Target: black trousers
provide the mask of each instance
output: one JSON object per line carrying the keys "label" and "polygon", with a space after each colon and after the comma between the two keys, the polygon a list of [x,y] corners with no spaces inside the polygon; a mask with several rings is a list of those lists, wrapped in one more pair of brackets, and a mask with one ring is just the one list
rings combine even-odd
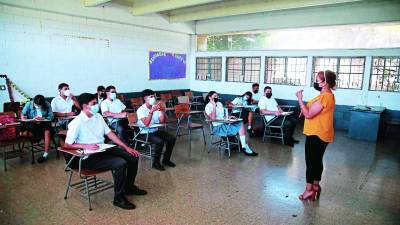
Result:
{"label": "black trousers", "polygon": [[[160,163],[162,152],[164,145],[166,146],[166,150],[164,154],[163,161],[170,161],[174,145],[175,145],[176,138],[172,135],[164,131],[160,130],[156,131],[158,132],[150,133],[149,136],[149,141],[154,144],[156,145],[155,150],[154,163]],[[145,139],[145,135],[143,133],[141,138]]]}
{"label": "black trousers", "polygon": [[31,133],[32,133],[34,141],[39,141],[43,139],[44,137],[44,132],[47,130],[49,130],[52,136],[54,134],[54,130],[50,122],[35,123],[31,122],[33,123],[27,123],[23,125],[23,130],[25,130]]}
{"label": "black trousers", "polygon": [[[283,125],[284,133],[284,141],[287,142],[291,142],[293,139],[293,135],[297,124],[297,120],[292,117],[288,116],[287,116],[285,120]],[[271,125],[279,125],[281,124],[284,117],[281,116],[274,120]]]}
{"label": "black trousers", "polygon": [[[98,171],[106,171],[111,170],[113,175],[114,183],[114,193],[115,191],[114,199],[121,199],[125,194],[125,190],[131,188],[134,184],[137,173],[138,167],[138,158],[132,155],[123,149],[116,147],[103,152],[95,154],[90,156],[82,162],[82,168],[87,169]],[[72,168],[78,168],[79,163],[79,159],[75,158],[71,165]]]}
{"label": "black trousers", "polygon": [[321,140],[318,136],[314,135],[310,136],[306,136],[305,149],[306,172],[306,177],[307,183],[312,183],[315,181],[320,181],[321,179],[322,174],[323,170],[323,156],[328,143]]}

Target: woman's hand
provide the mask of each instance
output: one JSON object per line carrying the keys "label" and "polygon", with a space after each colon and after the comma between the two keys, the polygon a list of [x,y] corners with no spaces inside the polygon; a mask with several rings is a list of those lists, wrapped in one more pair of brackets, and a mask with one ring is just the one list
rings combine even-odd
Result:
{"label": "woman's hand", "polygon": [[126,151],[132,155],[136,157],[139,157],[140,155],[140,153],[136,150],[129,147],[125,148]]}
{"label": "woman's hand", "polygon": [[237,117],[233,116],[229,116],[229,119],[237,119]]}
{"label": "woman's hand", "polygon": [[300,99],[302,102],[303,96],[303,90],[300,90],[296,92],[296,95],[299,101]]}

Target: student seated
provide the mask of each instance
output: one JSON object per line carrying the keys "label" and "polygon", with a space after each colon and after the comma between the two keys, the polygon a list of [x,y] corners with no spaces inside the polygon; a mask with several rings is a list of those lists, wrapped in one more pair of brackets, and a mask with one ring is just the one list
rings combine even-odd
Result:
{"label": "student seated", "polygon": [[258,102],[262,96],[260,92],[259,91],[259,84],[257,83],[253,83],[252,86],[252,92],[251,90],[252,96],[252,104],[258,104]]}
{"label": "student seated", "polygon": [[116,88],[113,86],[108,86],[106,89],[106,93],[107,97],[101,104],[101,109],[102,115],[107,117],[108,123],[111,128],[115,130],[118,136],[126,143],[128,143],[129,137],[126,133],[130,129],[128,125],[129,123],[127,119],[127,113],[123,111],[127,108],[117,97],[116,93]]}
{"label": "student seated", "polygon": [[106,90],[104,86],[101,85],[97,87],[97,91],[95,95],[96,95],[99,106],[101,106],[101,103],[107,98],[106,91]]}
{"label": "student seated", "polygon": [[[162,171],[165,170],[164,166],[175,167],[175,163],[171,162],[171,157],[174,146],[176,141],[175,137],[168,133],[164,131],[160,130],[156,128],[146,128],[141,131],[142,138],[145,138],[145,134],[149,134],[148,140],[152,143],[156,145],[152,168]],[[147,127],[151,125],[161,123],[165,123],[167,119],[164,108],[161,101],[158,102],[156,101],[155,92],[149,89],[142,90],[142,95],[145,103],[137,109],[138,124],[142,125]],[[162,151],[165,144],[166,150],[163,156],[162,165],[161,160]]]}
{"label": "student seated", "polygon": [[[49,148],[50,146],[51,136],[54,132],[50,122],[37,123],[31,122],[33,123],[28,123],[24,124],[23,130],[23,136],[31,136],[35,140],[41,140],[44,136],[44,152],[43,156],[39,157],[37,161],[40,163],[47,161]],[[27,119],[31,119],[42,120],[44,119],[52,121],[53,117],[53,113],[50,105],[45,99],[43,95],[36,95],[32,101],[26,103],[22,111],[21,116],[22,120]]]}
{"label": "student seated", "polygon": [[[282,123],[283,117],[279,117],[283,111],[278,105],[278,104],[274,97],[272,97],[272,88],[268,86],[267,85],[264,89],[264,95],[260,100],[258,104],[260,111],[261,115],[265,115],[265,119],[269,122],[271,120],[275,117],[278,116],[278,118],[273,121],[271,125],[279,125]],[[284,127],[284,141],[285,145],[292,146],[294,146],[294,143],[298,143],[298,140],[295,140],[293,137],[294,132],[297,121],[292,117],[287,115],[283,125]]]}
{"label": "student seated", "polygon": [[[113,204],[118,207],[125,209],[134,209],[135,205],[130,202],[126,199],[125,195],[147,195],[146,191],[140,189],[134,185],[138,167],[138,162],[139,152],[129,147],[116,136],[110,129],[105,122],[102,116],[98,114],[99,108],[96,95],[84,93],[79,96],[79,103],[82,109],[81,113],[73,120],[69,123],[67,135],[65,141],[64,147],[68,149],[84,149],[95,150],[99,148],[98,144],[104,144],[105,134],[114,143],[119,146],[107,150],[103,152],[91,155],[82,161],[82,168],[90,170],[101,171],[105,171],[112,170],[114,181],[114,192],[115,192]],[[70,165],[73,168],[78,168],[79,163],[79,159],[76,157]]]}
{"label": "student seated", "polygon": [[[78,102],[75,96],[70,92],[70,88],[68,84],[64,83],[62,83],[58,85],[59,95],[52,99],[51,103],[51,107],[54,115],[56,117],[62,117],[75,116],[76,114],[73,110],[73,106],[79,110],[80,110],[80,107]],[[64,128],[66,128],[66,123],[67,125],[68,120],[59,119],[58,124]]]}
{"label": "student seated", "polygon": [[[240,141],[243,153],[248,156],[257,156],[258,154],[251,149],[246,142],[246,130],[242,121],[237,122],[228,124],[220,122],[213,122],[213,133],[219,136],[227,137],[228,136],[234,136],[239,133]],[[220,104],[218,97],[220,96],[215,91],[211,91],[207,94],[205,104],[206,104],[205,108],[205,112],[207,116],[210,120],[224,120],[224,108],[221,102]]]}
{"label": "student seated", "polygon": [[247,129],[250,130],[252,129],[253,111],[255,109],[249,108],[250,109],[235,108],[235,106],[250,106],[252,102],[252,93],[249,91],[242,95],[237,97],[232,101],[232,106],[230,107],[233,107],[232,111],[232,115],[238,118],[239,118],[239,115],[243,120],[244,124],[248,124],[248,125]]}

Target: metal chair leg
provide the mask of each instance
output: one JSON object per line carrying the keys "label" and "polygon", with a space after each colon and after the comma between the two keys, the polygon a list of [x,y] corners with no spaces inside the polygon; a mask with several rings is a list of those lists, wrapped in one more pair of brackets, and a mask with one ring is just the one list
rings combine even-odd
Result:
{"label": "metal chair leg", "polygon": [[65,194],[64,199],[67,199],[69,190],[70,188],[71,181],[73,172],[71,169],[68,181],[66,190]]}
{"label": "metal chair leg", "polygon": [[6,160],[7,162],[6,157],[6,147],[3,147],[3,155],[4,167],[4,171],[7,172],[7,169]]}
{"label": "metal chair leg", "polygon": [[34,151],[34,147],[32,142],[31,144],[31,164],[35,164]]}
{"label": "metal chair leg", "polygon": [[92,210],[91,203],[90,194],[89,190],[87,177],[84,178],[85,183],[85,187],[88,200],[89,208],[90,212]]}
{"label": "metal chair leg", "polygon": [[207,145],[205,135],[204,129],[202,127],[201,131],[202,130],[203,139],[204,143],[204,145]]}

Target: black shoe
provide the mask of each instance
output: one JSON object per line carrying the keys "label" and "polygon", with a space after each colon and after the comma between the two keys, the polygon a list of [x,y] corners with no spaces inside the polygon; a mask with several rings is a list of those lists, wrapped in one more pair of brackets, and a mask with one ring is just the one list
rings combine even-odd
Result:
{"label": "black shoe", "polygon": [[160,171],[164,171],[166,169],[159,163],[153,163],[152,168],[153,168]]}
{"label": "black shoe", "polygon": [[246,149],[244,148],[242,148],[243,153],[247,156],[258,156],[258,153],[252,151],[251,153],[246,152]]}
{"label": "black shoe", "polygon": [[138,196],[142,195],[146,195],[147,193],[147,191],[140,189],[136,186],[134,186],[129,188],[128,187],[125,191],[125,194],[128,195],[138,195]]}
{"label": "black shoe", "polygon": [[124,196],[123,198],[119,199],[115,199],[114,198],[113,205],[123,209],[131,210],[136,208],[136,206],[132,203],[128,201]]}
{"label": "black shoe", "polygon": [[163,161],[163,165],[165,166],[174,167],[176,166],[176,164],[168,160],[169,161]]}
{"label": "black shoe", "polygon": [[285,141],[284,144],[291,147],[294,147],[294,142],[292,141]]}
{"label": "black shoe", "polygon": [[292,138],[292,142],[296,144],[298,144],[300,141],[296,139]]}
{"label": "black shoe", "polygon": [[42,163],[47,161],[48,159],[48,157],[46,157],[42,156],[38,158],[37,161],[38,163]]}

